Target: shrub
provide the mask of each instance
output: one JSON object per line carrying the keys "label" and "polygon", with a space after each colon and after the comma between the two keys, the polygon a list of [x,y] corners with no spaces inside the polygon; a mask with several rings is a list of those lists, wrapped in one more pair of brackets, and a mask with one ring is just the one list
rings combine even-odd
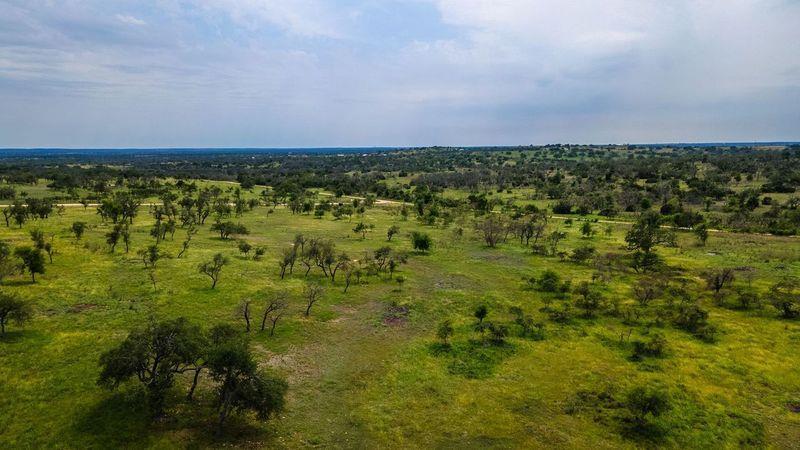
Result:
{"label": "shrub", "polygon": [[423,252],[427,252],[431,249],[432,245],[432,241],[429,235],[425,233],[414,231],[411,235],[412,245],[415,250]]}
{"label": "shrub", "polygon": [[633,344],[634,348],[633,351],[632,360],[639,361],[647,357],[660,357],[664,355],[667,343],[666,338],[660,333],[654,333],[648,341],[634,341]]}
{"label": "shrub", "polygon": [[656,417],[671,409],[671,401],[668,393],[661,389],[646,387],[635,387],[628,392],[625,401],[625,406],[630,414],[631,423],[635,431],[651,433],[655,431],[652,427],[651,420]]}
{"label": "shrub", "polygon": [[543,272],[539,279],[535,281],[537,286],[538,290],[545,292],[559,292],[562,286],[561,282],[561,278],[559,274],[552,270],[548,269]]}
{"label": "shrub", "polygon": [[580,263],[584,263],[595,255],[595,248],[591,246],[582,246],[574,249],[572,253],[569,257],[573,262]]}

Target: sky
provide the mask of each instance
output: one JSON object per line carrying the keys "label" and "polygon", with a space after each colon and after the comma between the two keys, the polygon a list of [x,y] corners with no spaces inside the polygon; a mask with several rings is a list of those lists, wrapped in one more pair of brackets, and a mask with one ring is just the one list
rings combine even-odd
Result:
{"label": "sky", "polygon": [[516,145],[558,143],[611,143],[800,141],[800,0],[101,0],[0,0],[0,147],[330,147],[337,146]]}

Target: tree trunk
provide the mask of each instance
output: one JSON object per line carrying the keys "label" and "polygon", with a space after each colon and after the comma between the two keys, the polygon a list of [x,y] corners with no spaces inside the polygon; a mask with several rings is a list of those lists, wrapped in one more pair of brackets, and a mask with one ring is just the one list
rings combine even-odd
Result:
{"label": "tree trunk", "polygon": [[193,401],[193,395],[198,382],[199,376],[202,369],[202,367],[198,367],[195,371],[192,384],[190,389],[187,395],[187,399],[191,401],[192,399]]}
{"label": "tree trunk", "polygon": [[275,330],[278,319],[277,317],[276,319],[272,321],[272,325],[270,331],[270,336],[272,337],[274,334],[274,330]]}

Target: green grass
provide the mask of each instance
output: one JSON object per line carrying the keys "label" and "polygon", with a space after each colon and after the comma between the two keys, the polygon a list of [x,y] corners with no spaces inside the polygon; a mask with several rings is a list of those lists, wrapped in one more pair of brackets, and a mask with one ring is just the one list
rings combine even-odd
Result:
{"label": "green grass", "polygon": [[[358,219],[337,221],[258,208],[239,219],[252,231],[245,239],[268,250],[261,262],[240,258],[234,241],[221,241],[204,225],[183,258],[159,261],[155,291],[135,251],[153,242],[147,233],[152,222],[144,206],[135,223],[132,252],[109,254],[102,235],[111,227],[101,223],[93,208],[72,207],[61,217],[26,224],[22,229],[0,227],[0,237],[16,246],[29,244],[28,232],[35,227],[54,234],[58,255],[34,285],[24,275],[6,280],[2,288],[35,302],[38,315],[24,328],[13,326],[0,343],[0,438],[5,448],[212,447],[449,447],[636,447],[650,444],[626,435],[615,418],[621,411],[606,405],[569,409],[578,392],[608,392],[620,399],[628,387],[646,382],[664,384],[675,398],[673,409],[657,420],[668,431],[657,444],[693,448],[753,446],[791,447],[800,441],[800,415],[786,406],[800,400],[800,323],[779,320],[772,311],[742,312],[713,306],[701,287],[700,272],[716,266],[752,266],[757,272],[751,284],[761,291],[784,275],[800,275],[800,246],[797,239],[739,234],[712,234],[706,247],[697,247],[691,234],[680,234],[680,248],[658,250],[711,311],[710,321],[721,329],[717,343],[707,344],[669,326],[659,329],[668,339],[667,356],[633,363],[620,335],[631,332],[631,339],[644,338],[651,330],[605,315],[561,325],[547,321],[542,294],[528,288],[524,280],[551,268],[575,283],[591,279],[594,268],[536,255],[512,242],[488,250],[470,231],[458,241],[449,229],[424,227],[382,208],[369,209],[363,221],[377,225],[364,241],[351,231]],[[166,318],[185,316],[208,327],[220,322],[242,323],[233,313],[242,298],[263,299],[266,292],[284,288],[291,292],[291,310],[272,338],[265,333],[251,332],[260,362],[286,375],[291,386],[286,411],[265,424],[246,416],[233,420],[227,437],[214,438],[211,387],[202,385],[197,405],[185,404],[178,389],[167,421],[150,425],[138,388],[132,383],[113,393],[96,386],[99,354],[122,340],[129,329],[152,316]],[[407,280],[401,287],[391,281],[372,278],[343,295],[341,282],[332,287],[314,271],[310,277],[325,284],[327,292],[308,318],[302,317],[302,269],[281,282],[277,262],[281,249],[290,244],[295,233],[332,238],[353,257],[386,244],[385,231],[394,222],[403,230],[388,246],[410,251],[408,232],[421,229],[433,235],[435,246],[429,255],[413,255],[400,272]],[[518,306],[546,326],[546,340],[536,341],[511,336],[506,347],[487,347],[472,329],[472,311],[480,302],[490,306],[488,320],[513,326],[508,306]],[[624,225],[612,225],[612,235],[580,239],[578,222],[570,227],[554,221],[569,233],[562,250],[589,243],[602,252],[623,253]],[[231,257],[216,290],[195,267],[218,251]],[[637,274],[618,274],[602,289],[607,297],[625,304],[632,302],[631,287]],[[456,331],[450,350],[437,349],[434,336],[438,322],[452,318]],[[80,243],[74,241],[67,229],[77,219],[92,225]],[[396,321],[383,321],[393,304],[407,306],[409,312]],[[179,251],[183,230],[161,246],[174,256]]]}

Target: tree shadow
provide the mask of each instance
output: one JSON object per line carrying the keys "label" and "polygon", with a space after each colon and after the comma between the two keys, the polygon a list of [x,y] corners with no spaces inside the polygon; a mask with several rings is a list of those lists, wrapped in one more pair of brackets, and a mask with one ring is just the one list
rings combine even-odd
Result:
{"label": "tree shadow", "polygon": [[15,329],[9,330],[8,327],[14,325],[7,325],[7,328],[4,334],[0,334],[0,343],[13,344],[19,343],[24,339],[26,334],[25,330],[21,329]]}
{"label": "tree shadow", "polygon": [[169,397],[166,415],[163,419],[154,421],[149,410],[145,391],[138,386],[116,391],[78,416],[73,429],[87,437],[90,447],[113,448],[142,448],[152,446],[162,434],[179,433],[182,446],[238,447],[254,444],[267,445],[275,439],[274,431],[269,427],[264,427],[262,422],[256,420],[253,414],[231,415],[222,431],[218,427],[216,410],[210,402],[202,397],[193,401],[186,401],[182,393],[172,392]]}
{"label": "tree shadow", "polygon": [[29,278],[25,279],[22,279],[4,280],[2,284],[2,285],[7,286],[19,287],[20,286],[28,286],[36,284]]}
{"label": "tree shadow", "polygon": [[114,393],[79,415],[74,426],[76,431],[91,437],[95,445],[108,448],[131,447],[145,447],[151,440],[151,434],[154,430],[147,405],[147,401],[143,391],[139,389],[129,389]]}

